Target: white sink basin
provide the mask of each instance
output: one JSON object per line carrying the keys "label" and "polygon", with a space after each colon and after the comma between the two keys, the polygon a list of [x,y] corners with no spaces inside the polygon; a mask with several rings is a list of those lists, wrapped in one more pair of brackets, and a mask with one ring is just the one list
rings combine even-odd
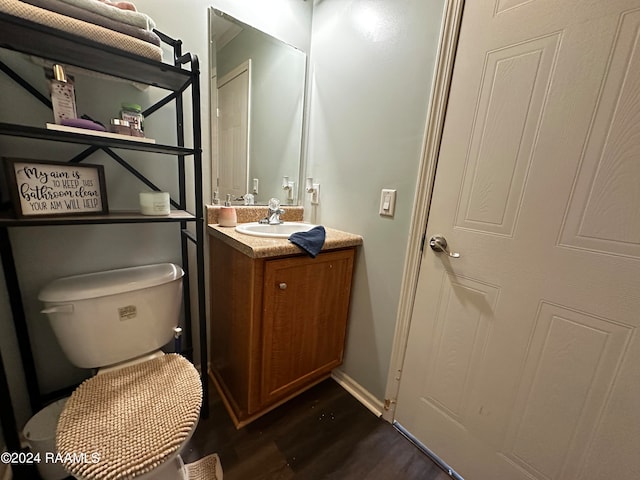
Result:
{"label": "white sink basin", "polygon": [[275,225],[252,223],[246,223],[237,225],[235,229],[237,232],[254,236],[276,238],[288,238],[292,233],[305,232],[317,226],[313,224],[298,222],[283,222],[285,223]]}

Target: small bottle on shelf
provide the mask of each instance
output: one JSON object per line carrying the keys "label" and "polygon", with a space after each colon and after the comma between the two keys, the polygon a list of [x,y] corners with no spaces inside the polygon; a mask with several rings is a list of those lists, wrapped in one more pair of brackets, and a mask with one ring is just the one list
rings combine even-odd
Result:
{"label": "small bottle on shelf", "polygon": [[121,119],[129,122],[132,136],[143,137],[144,135],[144,118],[142,114],[142,110],[140,105],[136,104],[126,103],[122,103],[121,115]]}
{"label": "small bottle on shelf", "polygon": [[49,77],[49,87],[54,117],[55,124],[62,124],[63,119],[73,119],[77,118],[76,104],[75,97],[75,92],[72,78],[67,76],[62,65],[56,64],[52,66],[52,71],[47,73],[47,77]]}

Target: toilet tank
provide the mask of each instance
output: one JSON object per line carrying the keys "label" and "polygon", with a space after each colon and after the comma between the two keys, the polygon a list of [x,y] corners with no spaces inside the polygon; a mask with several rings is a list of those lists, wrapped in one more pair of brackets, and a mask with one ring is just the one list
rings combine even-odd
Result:
{"label": "toilet tank", "polygon": [[181,310],[183,270],[174,263],[162,263],[66,277],[55,280],[42,289],[38,297],[44,304],[43,313],[47,314],[54,332],[65,354],[74,365],[84,368],[99,368],[135,358],[158,349],[172,340]]}

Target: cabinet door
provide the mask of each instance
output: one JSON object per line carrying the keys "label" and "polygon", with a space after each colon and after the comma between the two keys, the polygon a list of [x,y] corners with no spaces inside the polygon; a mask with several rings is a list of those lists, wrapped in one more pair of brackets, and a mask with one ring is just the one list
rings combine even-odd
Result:
{"label": "cabinet door", "polygon": [[314,260],[308,257],[296,257],[274,260],[265,262],[265,278],[263,313],[262,399],[264,406],[285,397],[325,376],[342,362],[349,302],[354,253],[354,249],[319,254]]}

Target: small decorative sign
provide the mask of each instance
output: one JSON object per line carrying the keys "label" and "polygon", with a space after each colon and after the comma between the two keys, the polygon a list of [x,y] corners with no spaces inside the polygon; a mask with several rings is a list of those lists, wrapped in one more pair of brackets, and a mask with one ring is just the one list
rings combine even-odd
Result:
{"label": "small decorative sign", "polygon": [[22,217],[95,214],[107,214],[108,209],[103,165],[74,164],[35,160],[4,158],[8,184],[15,212],[18,217]]}

